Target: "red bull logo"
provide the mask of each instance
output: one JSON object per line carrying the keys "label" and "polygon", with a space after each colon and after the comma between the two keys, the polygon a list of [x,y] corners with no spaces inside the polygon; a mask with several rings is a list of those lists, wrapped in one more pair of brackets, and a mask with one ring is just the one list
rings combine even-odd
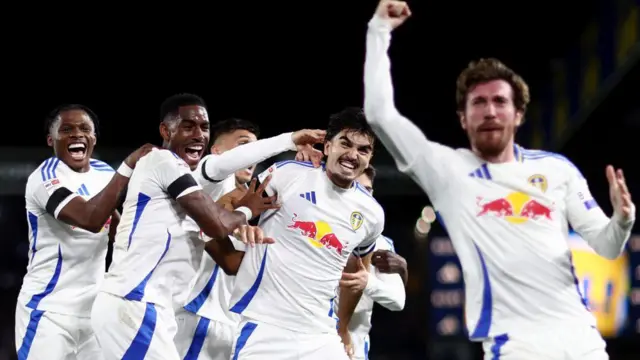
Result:
{"label": "red bull logo", "polygon": [[338,254],[342,255],[343,247],[342,243],[333,232],[333,231],[329,224],[323,221],[301,221],[297,220],[297,214],[294,213],[293,222],[292,224],[287,226],[286,228],[298,230],[302,236],[307,237],[312,245],[317,248],[325,247],[329,249],[333,249],[338,252]]}
{"label": "red bull logo", "polygon": [[532,198],[526,194],[518,192],[513,192],[505,197],[488,201],[484,201],[480,196],[477,200],[477,204],[480,209],[477,216],[491,215],[504,218],[507,221],[514,224],[520,224],[530,220],[545,219],[552,220],[551,214],[553,210],[551,206],[548,206]]}

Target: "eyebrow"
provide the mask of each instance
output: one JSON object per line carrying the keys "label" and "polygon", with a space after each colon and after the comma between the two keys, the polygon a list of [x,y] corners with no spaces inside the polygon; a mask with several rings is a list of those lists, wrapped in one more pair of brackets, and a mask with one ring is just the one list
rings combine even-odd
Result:
{"label": "eyebrow", "polygon": [[[358,145],[356,144],[358,148],[363,148],[368,150],[372,150],[372,145],[370,144],[362,145]],[[353,144],[354,142],[352,141],[344,135],[343,135],[339,137],[339,140],[344,140],[348,142],[349,144]]]}

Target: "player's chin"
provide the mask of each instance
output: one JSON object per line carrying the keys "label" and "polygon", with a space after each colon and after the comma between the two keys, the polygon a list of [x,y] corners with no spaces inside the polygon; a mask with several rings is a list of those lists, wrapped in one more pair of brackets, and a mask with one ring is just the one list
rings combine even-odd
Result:
{"label": "player's chin", "polygon": [[90,157],[87,151],[81,154],[77,153],[71,153],[67,151],[62,157],[62,161],[70,168],[77,171],[81,169],[86,168],[89,164]]}
{"label": "player's chin", "polygon": [[187,151],[183,149],[181,152],[180,157],[189,165],[192,170],[196,168],[202,157],[203,153],[202,151],[198,152],[191,151]]}
{"label": "player's chin", "polygon": [[241,170],[243,171],[238,171],[236,174],[236,178],[239,183],[241,184],[245,184],[250,182],[252,177],[252,172],[249,172],[245,170]]}

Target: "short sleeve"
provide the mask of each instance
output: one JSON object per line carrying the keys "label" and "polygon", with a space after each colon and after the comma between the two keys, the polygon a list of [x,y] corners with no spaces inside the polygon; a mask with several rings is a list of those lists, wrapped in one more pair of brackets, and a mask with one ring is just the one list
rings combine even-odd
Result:
{"label": "short sleeve", "polygon": [[154,157],[153,161],[155,164],[153,170],[153,174],[160,187],[170,195],[174,200],[198,190],[202,189],[192,175],[191,170],[184,160],[174,153],[167,150],[153,150],[158,152]]}
{"label": "short sleeve", "polygon": [[60,166],[61,160],[54,157],[47,160],[29,177],[27,187],[27,200],[38,208],[48,213],[56,218],[62,209],[74,198],[79,195],[70,190],[71,186],[69,178],[68,170],[65,165]]}

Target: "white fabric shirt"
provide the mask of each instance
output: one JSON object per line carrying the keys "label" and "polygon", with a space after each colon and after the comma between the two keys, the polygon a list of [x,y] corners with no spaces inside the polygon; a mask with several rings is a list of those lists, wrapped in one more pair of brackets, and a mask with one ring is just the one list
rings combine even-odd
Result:
{"label": "white fabric shirt", "polygon": [[[235,172],[247,168],[268,158],[289,150],[295,150],[296,146],[292,141],[292,133],[285,133],[278,136],[268,138],[238,146],[219,155],[213,154],[205,156],[193,173],[194,177],[206,192],[216,201],[226,194],[235,189]],[[227,275],[208,254],[204,254],[195,280],[186,304],[185,309],[200,316],[235,326],[241,320],[239,315],[229,311],[231,293],[236,276]],[[244,244],[231,238],[234,245],[238,250],[244,250]],[[190,221],[187,226],[197,229],[195,222]],[[203,241],[210,241],[208,237],[200,232]]]}
{"label": "white fabric shirt", "polygon": [[114,245],[113,260],[100,290],[129,300],[153,303],[171,310],[184,305],[190,284],[199,268],[204,246],[203,242],[182,227],[188,215],[174,200],[201,189],[192,176],[189,166],[177,155],[168,150],[159,150],[155,149],[138,161],[130,180],[121,218]]}
{"label": "white fabric shirt", "polygon": [[629,237],[633,221],[622,225],[617,216],[610,220],[597,205],[590,192],[586,181],[576,167],[563,156],[539,150],[527,150],[515,145],[516,161],[508,163],[486,163],[467,149],[456,150],[428,140],[418,128],[395,109],[389,59],[387,53],[390,42],[390,23],[375,16],[369,24],[365,70],[365,113],[375,132],[394,158],[399,169],[412,177],[430,197],[451,238],[462,266],[465,284],[466,322],[471,340],[481,340],[519,329],[562,322],[593,325],[596,321],[587,309],[578,288],[567,241],[569,224],[601,255],[611,258],[619,255]]}
{"label": "white fabric shirt", "polygon": [[[29,260],[19,297],[20,302],[33,309],[56,312],[62,314],[86,317],[90,315],[92,305],[97,293],[98,285],[104,276],[110,218],[99,233],[93,233],[67,224],[56,219],[61,210],[76,196],[82,196],[85,200],[89,200],[103,189],[111,180],[115,172],[109,165],[99,160],[90,159],[90,171],[82,173],[74,171],[58,158],[52,157],[43,162],[28,178],[25,194],[27,217],[29,228]],[[67,195],[62,197],[60,189],[68,189]]]}
{"label": "white fabric shirt", "polygon": [[290,160],[276,163],[258,176],[262,182],[268,174],[273,175],[266,192],[270,195],[276,193],[282,208],[262,213],[259,224],[266,235],[274,238],[276,244],[248,247],[236,279],[231,300],[231,310],[248,318],[302,333],[327,333],[337,331],[333,306],[342,272],[351,253],[362,257],[375,249],[375,241],[384,228],[384,211],[372,196],[356,181],[350,189],[339,188],[331,182],[323,168],[315,168],[309,163]]}
{"label": "white fabric shirt", "polygon": [[[368,335],[372,327],[372,315],[375,302],[392,311],[400,311],[404,308],[406,297],[405,287],[402,278],[399,274],[390,274],[380,272],[375,266],[371,265],[369,279],[362,296],[353,314],[350,322],[348,328],[351,333],[357,334],[363,336]],[[395,252],[393,241],[385,236],[379,236],[376,242],[376,250],[387,250]],[[337,312],[339,301],[335,301],[334,311]]]}

